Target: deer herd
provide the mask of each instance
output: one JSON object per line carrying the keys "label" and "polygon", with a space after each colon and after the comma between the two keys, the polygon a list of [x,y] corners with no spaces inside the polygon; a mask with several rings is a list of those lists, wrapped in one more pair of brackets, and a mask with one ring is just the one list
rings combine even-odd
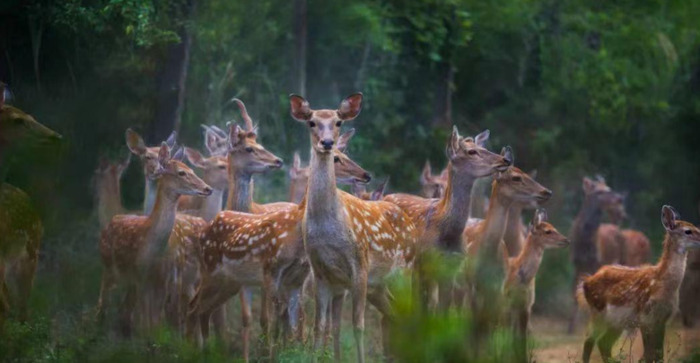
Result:
{"label": "deer herd", "polygon": [[[390,327],[396,317],[389,277],[400,274],[411,280],[417,304],[427,314],[439,314],[449,308],[487,312],[492,292],[483,278],[495,283],[504,308],[486,324],[509,326],[516,340],[518,361],[529,361],[527,349],[528,324],[535,299],[535,280],[545,249],[570,247],[575,274],[572,289],[578,308],[572,314],[570,329],[574,328],[579,310],[588,312],[590,322],[583,349],[583,360],[587,363],[596,344],[604,360],[610,357],[613,344],[625,330],[641,329],[646,362],[662,360],[665,325],[676,308],[688,250],[700,247],[700,229],[681,219],[672,207],[663,205],[661,218],[666,234],[659,263],[649,266],[650,242],[641,232],[618,227],[625,215],[623,195],[612,190],[601,177],[583,179],[584,201],[567,238],[547,221],[547,213],[540,205],[551,198],[553,192],[536,181],[534,176],[515,167],[513,153],[508,146],[498,153],[487,150],[488,130],[473,137],[462,137],[455,126],[446,143],[447,168],[434,176],[428,163],[420,174],[421,194],[385,194],[388,178],[370,193],[365,189],[371,175],[343,152],[356,131],[341,132],[341,127],[359,116],[364,96],[359,92],[342,100],[337,109],[312,109],[308,101],[296,94],[289,97],[291,117],[308,130],[311,146],[309,166],[304,168],[297,153],[290,169],[289,202],[259,204],[253,201],[254,177],[281,169],[283,161],[260,144],[253,121],[242,102],[236,99],[244,125],[229,124],[225,131],[216,126],[203,126],[206,156],[194,149],[177,145],[175,132],[159,145],[147,146],[139,134],[126,129],[127,149],[142,163],[145,185],[143,210],[127,211],[121,204],[120,179],[131,157],[115,162],[101,158],[96,171],[97,213],[100,225],[99,252],[104,270],[96,310],[97,321],[105,321],[115,300],[120,332],[128,336],[136,329],[145,333],[165,322],[201,347],[212,329],[217,338],[227,341],[226,303],[238,294],[241,305],[240,333],[245,361],[249,361],[253,290],[260,289],[260,323],[266,351],[273,358],[275,343],[305,339],[304,299],[313,294],[315,310],[312,344],[314,351],[322,350],[330,336],[336,361],[340,359],[340,332],[343,304],[348,294],[358,361],[365,361],[365,312],[367,302],[381,314],[382,341],[386,358],[392,354]],[[36,267],[43,226],[26,193],[3,182],[0,193],[0,325],[14,304],[23,318]],[[4,104],[4,96],[0,102],[0,158],[12,143],[28,140],[60,137],[17,108]],[[476,181],[492,178],[490,198],[473,192]],[[436,258],[446,266],[447,276],[430,273]],[[472,217],[472,205],[488,205],[483,219]],[[528,227],[522,222],[527,210],[535,210]],[[351,185],[352,195],[338,188],[338,184]],[[612,223],[602,224],[605,214]]]}

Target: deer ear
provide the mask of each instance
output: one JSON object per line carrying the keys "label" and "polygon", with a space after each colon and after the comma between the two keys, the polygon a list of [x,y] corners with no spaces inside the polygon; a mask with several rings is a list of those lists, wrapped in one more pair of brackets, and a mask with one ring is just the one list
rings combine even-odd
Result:
{"label": "deer ear", "polygon": [[229,134],[228,138],[229,144],[229,150],[232,150],[233,148],[241,143],[245,137],[244,132],[237,124],[231,124],[233,123],[229,124]]}
{"label": "deer ear", "polygon": [[175,131],[172,131],[168,138],[165,141],[168,146],[172,149],[176,145],[177,131],[173,130]]}
{"label": "deer ear", "polygon": [[527,174],[534,180],[535,180],[538,174],[538,170],[537,169],[533,169]]}
{"label": "deer ear", "polygon": [[510,160],[510,165],[514,165],[514,158],[512,149],[510,146],[506,146],[502,148],[500,156],[501,155],[504,159],[509,160]]}
{"label": "deer ear", "polygon": [[337,149],[341,151],[342,153],[346,149],[350,140],[351,140],[355,133],[355,129],[353,128],[347,131],[341,135],[340,136],[338,140],[337,147]]}
{"label": "deer ear", "polygon": [[426,160],[426,162],[420,176],[420,183],[422,184],[428,184],[432,176],[431,171],[431,166],[429,160]]}
{"label": "deer ear", "polygon": [[384,182],[377,186],[377,188],[372,192],[371,199],[376,201],[382,199],[386,191],[387,185],[388,187],[389,177],[387,177]]}
{"label": "deer ear", "polygon": [[487,129],[482,132],[476,136],[474,140],[477,145],[483,148],[485,144],[488,140],[490,135],[490,131]]}
{"label": "deer ear", "polygon": [[194,166],[201,169],[205,169],[206,165],[204,161],[204,158],[201,153],[194,149],[185,146],[184,151],[185,155],[188,161]]}
{"label": "deer ear", "polygon": [[344,121],[348,121],[352,120],[357,117],[360,113],[362,104],[363,94],[358,92],[349,96],[342,101],[337,111],[339,118]]}
{"label": "deer ear", "polygon": [[217,147],[217,142],[219,138],[215,131],[208,129],[205,132],[205,146],[210,155],[213,155],[218,152]]}
{"label": "deer ear", "polygon": [[158,156],[158,160],[161,165],[165,165],[171,159],[170,150],[170,149],[166,142],[163,142],[159,150]]}
{"label": "deer ear", "polygon": [[147,150],[144,142],[141,136],[130,128],[126,130],[126,143],[131,152],[137,155],[143,155]]}
{"label": "deer ear", "polygon": [[173,152],[171,153],[173,154],[171,157],[172,160],[180,161],[182,162],[183,161],[185,156],[183,147],[179,147]]}
{"label": "deer ear", "polygon": [[583,180],[583,185],[582,183],[583,190],[585,194],[589,194],[593,192],[595,188],[595,182],[591,179],[588,177],[584,177]]}
{"label": "deer ear", "polygon": [[312,112],[309,105],[309,102],[302,97],[294,94],[289,95],[291,114],[294,119],[301,122],[305,122],[311,120]]}
{"label": "deer ear", "polygon": [[448,141],[446,150],[447,156],[450,160],[454,159],[461,147],[460,140],[461,142],[461,137],[456,126],[453,127],[452,133]]}
{"label": "deer ear", "polygon": [[548,220],[548,216],[546,210],[543,208],[538,208],[536,212],[536,220],[538,224],[544,222]]}
{"label": "deer ear", "polygon": [[675,229],[677,225],[676,221],[679,220],[680,216],[676,210],[672,207],[668,205],[664,205],[662,208],[662,223],[665,229],[668,231]]}

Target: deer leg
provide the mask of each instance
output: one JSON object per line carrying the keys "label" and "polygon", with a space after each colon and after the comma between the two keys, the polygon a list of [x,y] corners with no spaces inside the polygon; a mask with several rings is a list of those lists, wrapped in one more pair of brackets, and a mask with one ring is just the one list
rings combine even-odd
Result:
{"label": "deer leg", "polygon": [[665,324],[657,324],[657,326],[642,326],[641,330],[642,334],[644,349],[643,361],[648,363],[655,362],[661,362],[663,359],[663,354],[665,335]]}
{"label": "deer leg", "polygon": [[603,362],[607,362],[610,360],[612,348],[622,332],[622,330],[610,327],[608,327],[601,337],[598,340],[598,346]]}
{"label": "deer leg", "polygon": [[590,322],[586,338],[584,342],[583,353],[582,359],[583,363],[589,363],[591,354],[594,347],[600,335],[601,330],[600,325],[593,322]]}
{"label": "deer leg", "polygon": [[336,362],[340,362],[341,357],[340,340],[341,323],[342,315],[342,310],[344,299],[344,293],[333,296],[331,307],[332,311],[331,317],[332,329],[333,342],[334,354],[334,358]]}
{"label": "deer leg", "polygon": [[270,337],[270,317],[273,289],[273,284],[272,277],[268,272],[263,277],[263,285],[261,291],[262,293],[260,313],[260,325],[262,329],[263,339],[263,345],[267,347],[269,357],[272,358],[272,340]]}
{"label": "deer leg", "polygon": [[109,269],[105,269],[102,275],[101,282],[100,291],[95,314],[97,322],[101,325],[104,321],[105,311],[110,298],[110,293],[114,286],[114,278],[111,271]]}
{"label": "deer leg", "polygon": [[392,361],[390,353],[391,349],[390,332],[391,322],[393,321],[394,315],[391,302],[390,295],[386,287],[382,287],[369,293],[368,294],[367,298],[372,305],[380,312],[382,316],[381,321],[383,354],[388,361]]}
{"label": "deer leg", "polygon": [[365,314],[365,307],[367,296],[367,277],[366,273],[358,273],[354,280],[354,285],[352,289],[353,315],[353,322],[354,334],[357,352],[357,359],[359,363],[364,363],[365,359],[364,350],[364,336],[365,320],[364,322]]}
{"label": "deer leg", "polygon": [[512,313],[514,314],[515,323],[516,353],[517,361],[522,362],[528,362],[527,339],[527,332],[529,319],[529,315],[527,310],[523,309],[519,309]]}
{"label": "deer leg", "polygon": [[252,293],[249,288],[243,287],[240,292],[241,308],[243,350],[244,361],[249,362],[250,334],[250,329],[252,320],[251,303],[252,297]]}
{"label": "deer leg", "polygon": [[121,322],[121,332],[124,337],[130,337],[132,333],[133,325],[133,318],[134,308],[137,302],[136,295],[136,286],[130,284],[127,288],[123,303],[122,304],[120,324]]}
{"label": "deer leg", "polygon": [[304,313],[304,310],[302,304],[302,288],[295,288],[290,293],[286,309],[287,319],[282,321],[288,322],[288,327],[292,337],[297,337],[299,342],[303,341],[303,336],[299,335],[304,333],[301,325],[304,321],[300,319]]}
{"label": "deer leg", "polygon": [[228,338],[226,328],[226,305],[225,303],[213,310],[210,317],[211,323],[213,325],[215,334],[217,338],[223,342],[227,342]]}
{"label": "deer leg", "polygon": [[[330,305],[331,294],[330,290],[325,282],[319,279],[316,279],[315,316],[314,343],[314,350],[317,354],[321,348],[326,332],[326,327],[328,314],[328,310]],[[314,355],[314,360],[317,358]]]}

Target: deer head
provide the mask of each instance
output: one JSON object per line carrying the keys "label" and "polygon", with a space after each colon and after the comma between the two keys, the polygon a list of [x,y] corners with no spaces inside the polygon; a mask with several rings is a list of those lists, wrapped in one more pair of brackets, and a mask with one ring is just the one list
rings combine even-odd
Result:
{"label": "deer head", "polygon": [[343,123],[352,120],[360,114],[363,95],[360,92],[346,97],[341,103],[337,110],[331,110],[327,109],[315,110],[310,109],[309,103],[302,97],[294,94],[290,95],[291,114],[294,119],[307,125],[310,135],[312,148],[316,152],[322,154],[329,154],[336,147],[340,134],[340,129]]}
{"label": "deer head", "polygon": [[[552,192],[534,180],[526,173],[514,166],[510,166],[504,171],[498,172],[494,180],[498,187],[499,194],[516,203],[525,204],[533,202],[541,203],[546,201],[551,197]],[[514,159],[510,147],[504,147],[501,153],[503,159],[513,161]]]}
{"label": "deer head", "polygon": [[602,176],[598,175],[595,180],[587,177],[583,177],[583,188],[586,198],[593,198],[601,207],[605,211],[615,218],[623,219],[626,215],[624,204],[624,197],[622,194],[615,192],[606,184],[605,180]]}
{"label": "deer head", "polygon": [[561,234],[554,226],[547,222],[548,217],[545,209],[540,208],[536,210],[535,214],[531,222],[529,230],[532,237],[537,244],[544,248],[552,248],[565,247],[569,245],[569,241],[567,237]]}
{"label": "deer head", "polygon": [[502,171],[508,168],[513,162],[504,156],[489,151],[484,146],[490,135],[489,130],[485,130],[474,138],[469,137],[465,138],[460,136],[456,126],[455,126],[447,144],[446,151],[447,156],[452,164],[454,170],[459,173],[465,173],[474,178],[486,177],[497,171]]}
{"label": "deer head", "polygon": [[443,170],[441,174],[437,176],[433,176],[431,172],[431,167],[430,163],[427,159],[420,177],[421,191],[421,195],[427,198],[440,198],[444,193],[447,183],[447,169]]}
{"label": "deer head", "polygon": [[229,154],[228,161],[229,168],[233,171],[247,174],[262,173],[269,170],[282,168],[283,163],[281,159],[265,149],[264,147],[256,142],[257,135],[254,130],[245,130],[234,124],[229,124],[228,151]]}
{"label": "deer head", "polygon": [[203,180],[212,187],[217,190],[226,190],[228,183],[227,160],[225,156],[213,156],[206,158],[198,151],[194,149],[186,147],[184,152],[187,159],[191,165],[202,170],[203,172]]}
{"label": "deer head", "polygon": [[0,149],[10,146],[20,141],[28,143],[43,143],[61,139],[62,136],[38,122],[30,115],[15,107],[5,104],[5,100],[6,92],[4,83],[0,82]]}
{"label": "deer head", "polygon": [[158,158],[158,164],[154,173],[161,186],[165,187],[167,194],[175,198],[179,195],[192,195],[207,196],[212,194],[212,188],[203,181],[188,167],[180,161],[174,159],[170,154],[170,149],[164,141],[159,149]]}
{"label": "deer head", "polygon": [[[131,129],[129,128],[126,132],[126,142],[128,147],[133,154],[139,157],[144,167],[144,174],[150,179],[155,179],[158,166],[159,154],[161,147],[147,147],[144,141],[140,135]],[[169,150],[175,148],[177,134],[174,130],[165,142],[169,149]]]}
{"label": "deer head", "polygon": [[661,219],[664,227],[670,237],[669,241],[676,244],[677,249],[683,252],[688,249],[700,249],[700,231],[694,224],[680,220],[680,216],[676,210],[672,207],[665,204],[662,208],[662,214]]}
{"label": "deer head", "polygon": [[227,142],[227,133],[219,128],[214,126],[201,125],[204,130],[205,146],[208,151],[210,156],[226,155],[228,149]]}

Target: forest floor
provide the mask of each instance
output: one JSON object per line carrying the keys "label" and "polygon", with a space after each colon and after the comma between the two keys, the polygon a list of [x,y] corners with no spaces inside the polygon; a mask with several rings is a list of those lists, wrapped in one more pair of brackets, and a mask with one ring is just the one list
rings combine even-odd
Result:
{"label": "forest floor", "polygon": [[[531,325],[532,333],[536,341],[533,353],[535,362],[560,363],[581,362],[582,348],[586,330],[584,323],[580,323],[576,332],[570,335],[566,334],[567,324],[566,320],[541,317],[535,317]],[[700,347],[700,328],[688,329],[684,328],[678,321],[674,320],[668,327],[666,336],[665,355],[667,362],[676,362],[688,356]],[[613,348],[613,355],[617,362],[637,362],[642,358],[643,348],[641,336],[638,331],[630,337],[625,332]],[[598,363],[602,361],[596,348],[592,356],[592,362]]]}

